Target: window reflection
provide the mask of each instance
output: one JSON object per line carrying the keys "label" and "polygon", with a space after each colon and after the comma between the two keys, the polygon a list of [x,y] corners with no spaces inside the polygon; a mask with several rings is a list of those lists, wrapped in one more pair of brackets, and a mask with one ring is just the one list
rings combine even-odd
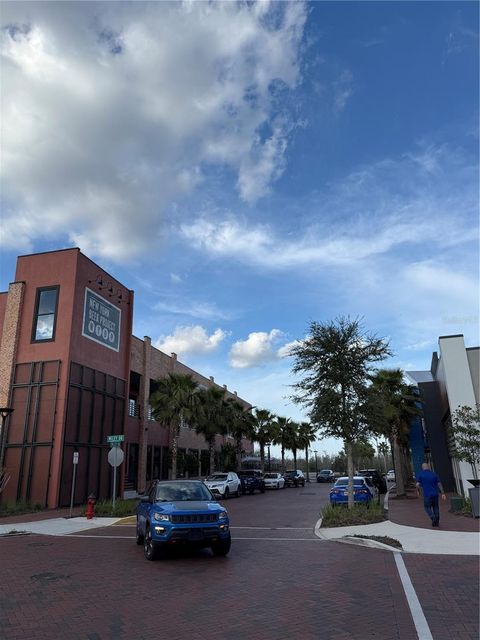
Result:
{"label": "window reflection", "polygon": [[37,290],[37,297],[36,312],[34,320],[33,340],[36,341],[54,340],[56,312],[58,292],[58,287]]}

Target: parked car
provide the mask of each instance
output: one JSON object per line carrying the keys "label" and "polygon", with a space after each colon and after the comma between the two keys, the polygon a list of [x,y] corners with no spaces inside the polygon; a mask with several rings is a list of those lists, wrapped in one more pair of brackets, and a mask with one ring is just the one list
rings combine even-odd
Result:
{"label": "parked car", "polygon": [[370,478],[380,494],[385,494],[387,491],[387,486],[385,478],[381,474],[377,469],[363,469],[358,472],[358,475]]}
{"label": "parked car", "polygon": [[224,556],[229,552],[231,544],[228,514],[224,507],[217,502],[208,488],[203,482],[190,480],[176,480],[174,481],[154,481],[145,495],[141,499],[136,511],[136,543],[144,546],[144,555],[147,560],[153,560],[170,545],[179,544],[189,544],[201,547],[210,547],[215,555]]}
{"label": "parked car", "polygon": [[265,488],[273,488],[280,489],[285,487],[285,480],[283,476],[279,473],[275,473],[265,473],[264,478]]}
{"label": "parked car", "polygon": [[335,480],[335,475],[333,471],[328,469],[324,469],[320,471],[319,472],[316,477],[317,482],[334,482]]}
{"label": "parked car", "polygon": [[266,492],[265,491],[265,486],[264,475],[261,470],[251,469],[237,471],[240,479],[242,487],[242,491],[244,494],[248,492],[248,493],[253,494],[256,489],[262,493]]}
{"label": "parked car", "polygon": [[392,482],[396,481],[395,480],[395,470],[389,470],[386,475],[386,480]]}
{"label": "parked car", "polygon": [[[376,498],[378,494],[378,492],[369,478],[362,476],[354,476],[353,481],[353,495],[354,503],[370,504],[372,500]],[[333,507],[339,504],[348,504],[348,476],[345,476],[338,479],[330,490],[330,503]]]}
{"label": "parked car", "polygon": [[301,470],[287,470],[284,475],[285,481],[285,486],[293,486],[297,487],[300,486],[305,487],[305,476]]}
{"label": "parked car", "polygon": [[241,480],[235,472],[215,472],[206,478],[204,482],[214,496],[219,498],[226,499],[233,495],[240,497],[242,490]]}

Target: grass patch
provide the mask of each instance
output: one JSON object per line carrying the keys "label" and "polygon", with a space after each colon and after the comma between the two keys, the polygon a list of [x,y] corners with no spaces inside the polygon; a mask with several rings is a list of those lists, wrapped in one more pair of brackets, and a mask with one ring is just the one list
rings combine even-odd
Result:
{"label": "grass patch", "polygon": [[5,517],[13,515],[19,515],[38,512],[44,509],[43,505],[39,503],[33,504],[27,502],[21,501],[16,502],[8,502],[0,504],[0,517]]}
{"label": "grass patch", "polygon": [[[136,514],[136,508],[139,501],[135,498],[130,500],[116,500],[115,506],[115,510],[113,510],[113,505],[111,500],[98,501],[94,506],[95,516],[122,517]],[[85,505],[82,515],[85,515],[86,509]]]}
{"label": "grass patch", "polygon": [[372,502],[369,507],[362,504],[355,504],[352,509],[348,509],[347,505],[338,505],[334,507],[330,505],[325,506],[321,512],[323,528],[370,524],[380,522],[386,520],[383,508],[378,502]]}
{"label": "grass patch", "polygon": [[356,534],[348,537],[352,537],[373,540],[384,544],[390,546],[401,549],[403,548],[399,541],[388,536],[362,535]]}

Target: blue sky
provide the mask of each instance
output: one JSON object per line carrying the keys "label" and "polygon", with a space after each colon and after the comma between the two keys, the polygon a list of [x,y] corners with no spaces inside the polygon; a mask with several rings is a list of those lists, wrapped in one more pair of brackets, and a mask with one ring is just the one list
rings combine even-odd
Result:
{"label": "blue sky", "polygon": [[[2,20],[2,149],[1,290],[7,290],[19,254],[76,246],[136,292],[134,334],[150,336],[157,346],[259,406],[300,421],[302,410],[288,400],[292,363],[286,355],[288,344],[304,337],[311,321],[329,321],[340,315],[361,316],[367,330],[388,338],[396,355],[384,365],[427,370],[439,335],[464,333],[467,346],[478,345],[478,3],[471,2],[161,3],[3,3]],[[340,444],[324,440],[315,445],[318,450],[337,451]]]}

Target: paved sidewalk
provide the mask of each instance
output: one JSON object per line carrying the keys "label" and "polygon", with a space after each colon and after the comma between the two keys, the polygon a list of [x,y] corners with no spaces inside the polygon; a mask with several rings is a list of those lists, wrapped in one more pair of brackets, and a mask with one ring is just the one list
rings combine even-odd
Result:
{"label": "paved sidewalk", "polygon": [[[401,525],[388,521],[384,521],[376,524],[331,528],[324,528],[316,527],[315,532],[318,537],[327,540],[341,540],[348,536],[360,535],[373,536],[387,536],[397,540],[402,544],[403,552],[410,553],[458,555],[480,555],[480,534],[473,532],[449,532],[437,530],[429,530]],[[377,546],[374,541],[369,546]],[[360,545],[364,542],[359,540]]]}
{"label": "paved sidewalk", "polygon": [[0,536],[11,534],[11,532],[26,532],[47,535],[58,536],[62,536],[82,531],[108,526],[116,522],[121,518],[113,518],[97,517],[90,519],[83,517],[76,517],[72,518],[51,518],[43,520],[37,520],[30,522],[23,522],[0,524]]}
{"label": "paved sidewalk", "polygon": [[416,492],[413,488],[409,488],[406,497],[397,498],[393,487],[386,495],[384,505],[390,520],[374,524],[332,528],[321,528],[321,520],[316,524],[315,533],[319,538],[359,544],[364,546],[385,547],[379,542],[352,537],[355,536],[387,536],[399,541],[402,546],[402,551],[408,553],[458,555],[480,556],[480,519],[464,517],[449,512],[450,501],[448,496],[446,501],[441,503],[440,512],[440,528],[433,529],[423,508],[423,501],[417,497]]}

